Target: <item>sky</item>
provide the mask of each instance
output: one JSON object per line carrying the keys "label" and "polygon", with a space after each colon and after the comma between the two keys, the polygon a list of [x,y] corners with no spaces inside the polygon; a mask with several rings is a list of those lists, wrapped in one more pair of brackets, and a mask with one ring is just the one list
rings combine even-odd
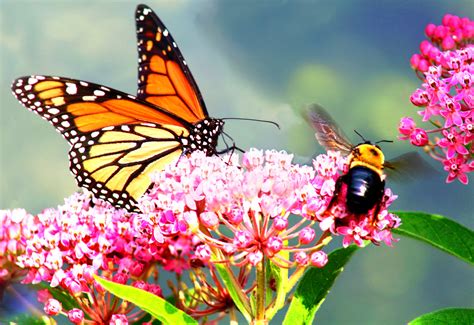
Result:
{"label": "sky", "polygon": [[[326,108],[354,142],[359,140],[352,130],[356,129],[369,139],[397,139],[398,120],[403,116],[416,116],[416,110],[409,101],[409,96],[420,84],[409,64],[409,59],[424,38],[424,26],[431,22],[439,24],[445,12],[465,16],[474,13],[474,4],[469,1],[321,1],[235,1],[150,1],[146,3],[160,16],[176,40],[199,86],[211,117],[245,117],[271,120],[281,124],[281,131],[269,125],[229,120],[224,127],[240,147],[285,150],[294,154],[297,162],[306,163],[323,150],[317,144],[312,130],[300,115],[306,105],[317,102]],[[57,75],[94,82],[132,94],[136,93],[137,66],[134,15],[137,3],[129,1],[2,1],[0,7],[0,209],[22,207],[33,213],[56,206],[78,189],[68,169],[67,143],[46,123],[20,105],[10,93],[10,84],[17,77],[33,74]],[[358,253],[336,284],[317,317],[320,324],[354,323],[375,324],[404,324],[420,314],[447,306],[473,306],[474,284],[459,280],[473,277],[468,266],[452,257],[410,239],[402,238],[393,248],[370,247]],[[473,185],[445,184],[445,175],[441,170],[436,176],[411,183],[387,183],[400,198],[392,205],[395,210],[420,210],[444,215],[473,228]],[[388,159],[414,149],[408,143],[397,141],[382,146]]]}

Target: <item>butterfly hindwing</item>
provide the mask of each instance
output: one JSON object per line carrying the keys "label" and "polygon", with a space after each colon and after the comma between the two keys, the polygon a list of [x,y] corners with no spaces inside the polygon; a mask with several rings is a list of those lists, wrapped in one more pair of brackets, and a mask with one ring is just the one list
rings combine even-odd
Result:
{"label": "butterfly hindwing", "polygon": [[205,118],[208,114],[199,89],[180,51],[168,30],[154,12],[148,7],[144,5],[138,5],[136,12],[136,20],[139,63],[138,72],[138,98],[142,99],[176,114],[192,124]]}
{"label": "butterfly hindwing", "polygon": [[89,189],[97,197],[108,201],[117,207],[132,210],[138,198],[144,194],[151,184],[151,173],[163,169],[168,164],[176,161],[182,153],[181,139],[187,135],[187,130],[181,127],[152,124],[141,124],[114,126],[108,127],[83,135],[71,148],[69,154],[71,171],[75,176],[79,186]]}

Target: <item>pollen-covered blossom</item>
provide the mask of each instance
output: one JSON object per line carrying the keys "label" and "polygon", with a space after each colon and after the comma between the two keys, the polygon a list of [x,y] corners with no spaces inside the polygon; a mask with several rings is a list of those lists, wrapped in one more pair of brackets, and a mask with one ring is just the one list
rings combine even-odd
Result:
{"label": "pollen-covered blossom", "polygon": [[423,147],[435,159],[441,162],[448,173],[447,183],[457,179],[464,184],[468,183],[467,174],[474,170],[474,162],[473,158],[474,148],[472,144],[474,137],[473,133],[474,105],[474,22],[469,19],[447,14],[443,19],[442,25],[438,26],[431,24],[427,26],[425,31],[430,41],[423,41],[420,46],[421,54],[415,54],[411,61],[413,67],[422,81],[422,86],[413,93],[410,99],[413,104],[421,109],[418,113],[422,118],[422,122],[429,122],[429,127],[434,129],[424,129],[417,126],[413,119],[406,117],[402,118],[399,125],[400,139],[409,140],[413,145]]}
{"label": "pollen-covered blossom", "polygon": [[[256,265],[268,258],[276,265],[287,268],[308,263],[312,253],[320,250],[325,244],[324,239],[332,234],[346,236],[345,242],[353,241],[359,245],[364,244],[357,239],[391,242],[390,229],[398,225],[396,217],[386,213],[386,208],[393,198],[389,192],[378,217],[340,215],[325,212],[334,192],[336,182],[345,168],[346,159],[338,153],[317,156],[313,166],[303,166],[292,164],[292,155],[283,152],[252,150],[244,154],[240,164],[237,155],[221,157],[206,157],[202,152],[194,152],[187,158],[182,157],[176,165],[170,165],[162,172],[154,175],[154,186],[139,202],[145,223],[162,233],[172,235],[183,231],[194,234],[204,243],[195,250],[196,257],[206,262],[229,262],[235,266]],[[363,219],[367,222],[365,234],[355,237],[343,231],[348,227],[356,228]],[[344,209],[344,203],[337,205],[340,209]]]}
{"label": "pollen-covered blossom", "polygon": [[[96,274],[119,283],[129,283],[133,285],[139,280],[147,281],[156,263],[166,263],[166,259],[174,254],[169,249],[180,250],[181,246],[175,244],[180,240],[175,238],[173,244],[167,242],[166,246],[154,244],[150,245],[152,233],[135,232],[136,215],[112,208],[109,204],[92,198],[87,194],[76,194],[66,200],[66,204],[55,209],[47,209],[33,218],[23,212],[23,219],[22,227],[35,235],[15,236],[24,248],[14,257],[16,265],[27,272],[22,282],[35,284],[45,282],[71,296],[79,308],[63,311],[73,322],[78,323],[84,318],[100,323],[124,323],[124,319],[130,321],[135,321],[143,316],[143,312],[136,312],[134,305],[120,301],[103,290],[95,281],[92,275]],[[39,292],[39,299],[45,303],[44,309],[48,315],[56,315],[60,310],[57,303],[44,290]],[[149,283],[145,290],[160,295],[162,290],[153,283]],[[2,216],[7,216],[6,223],[12,224],[19,212],[15,210]],[[9,231],[11,236],[12,227],[2,225],[2,232]],[[175,269],[180,267],[174,265],[169,268]],[[10,251],[14,247],[10,244]]]}

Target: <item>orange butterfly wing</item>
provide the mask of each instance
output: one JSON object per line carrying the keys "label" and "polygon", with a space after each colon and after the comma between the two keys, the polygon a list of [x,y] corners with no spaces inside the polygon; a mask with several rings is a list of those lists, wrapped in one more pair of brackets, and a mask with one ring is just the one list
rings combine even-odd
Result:
{"label": "orange butterfly wing", "polygon": [[147,190],[151,183],[150,173],[162,169],[171,162],[179,158],[184,148],[183,142],[189,143],[188,138],[191,125],[177,116],[122,92],[92,83],[67,78],[38,76],[17,78],[12,85],[12,92],[23,105],[51,123],[66,139],[72,145],[69,153],[71,170],[75,176],[78,185],[92,191],[95,196],[107,200],[117,207],[135,211],[134,205],[139,197]]}
{"label": "orange butterfly wing", "polygon": [[181,117],[192,124],[198,122],[209,116],[200,92],[196,83],[176,43],[167,29],[154,12],[148,7],[144,5],[138,5],[136,12],[136,22],[139,60],[138,75],[138,98],[159,106]]}

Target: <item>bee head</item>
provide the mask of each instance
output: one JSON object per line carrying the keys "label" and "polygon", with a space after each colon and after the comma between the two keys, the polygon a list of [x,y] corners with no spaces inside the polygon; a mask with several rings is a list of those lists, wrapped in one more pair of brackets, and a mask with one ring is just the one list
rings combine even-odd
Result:
{"label": "bee head", "polygon": [[351,155],[351,167],[355,165],[362,165],[368,167],[377,171],[381,171],[383,169],[384,159],[385,161],[384,155],[380,147],[375,144],[369,142],[365,142],[358,145],[352,150]]}

